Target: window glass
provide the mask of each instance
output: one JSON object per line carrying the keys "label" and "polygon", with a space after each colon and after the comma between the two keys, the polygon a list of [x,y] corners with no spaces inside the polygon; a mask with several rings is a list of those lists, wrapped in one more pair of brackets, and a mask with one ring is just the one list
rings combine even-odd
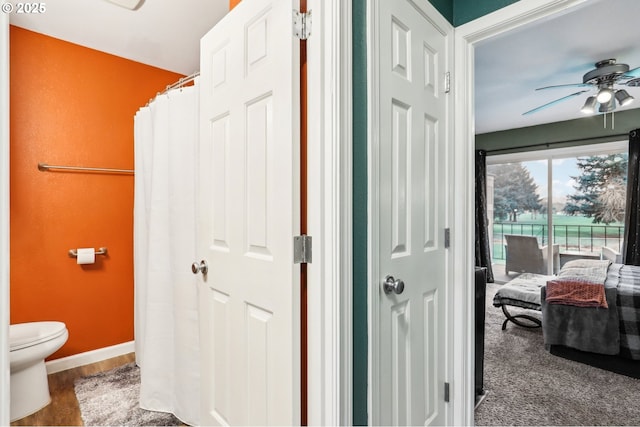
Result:
{"label": "window glass", "polygon": [[[513,261],[515,251],[508,252],[512,261],[508,262],[506,235],[528,236],[535,237],[539,248],[543,253],[546,273],[554,273],[569,260],[582,258],[601,259],[603,252],[603,247],[615,254],[621,252],[624,232],[624,217],[628,155],[625,142],[547,151],[487,157],[487,192],[490,233],[493,237],[492,256],[494,264],[506,264],[505,274],[511,276],[523,271],[537,272],[536,262],[522,263]],[[519,271],[508,271],[514,265]]]}

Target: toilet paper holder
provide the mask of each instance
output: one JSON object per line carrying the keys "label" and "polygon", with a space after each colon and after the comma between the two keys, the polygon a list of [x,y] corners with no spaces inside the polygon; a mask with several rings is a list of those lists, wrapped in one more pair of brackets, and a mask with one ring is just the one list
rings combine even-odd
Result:
{"label": "toilet paper holder", "polygon": [[[107,253],[107,248],[105,247],[100,247],[96,252],[95,250],[95,255],[106,255]],[[75,249],[71,249],[68,251],[69,257],[77,257],[77,250]]]}

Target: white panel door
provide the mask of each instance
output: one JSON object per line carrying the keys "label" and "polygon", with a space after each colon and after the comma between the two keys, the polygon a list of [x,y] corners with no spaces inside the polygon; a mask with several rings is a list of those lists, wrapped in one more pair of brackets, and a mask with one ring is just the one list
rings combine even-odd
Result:
{"label": "white panel door", "polygon": [[[446,423],[444,398],[446,339],[447,252],[444,241],[446,223],[448,192],[449,132],[448,128],[450,97],[445,91],[445,76],[451,56],[448,23],[443,28],[436,25],[431,17],[435,11],[425,0],[379,0],[379,100],[378,205],[379,231],[377,293],[378,302],[378,360],[379,390],[374,391],[374,423],[384,425],[442,425]],[[383,284],[388,276],[394,276],[389,285],[404,285],[402,292],[385,292]]]}
{"label": "white panel door", "polygon": [[244,0],[201,39],[199,179],[198,184],[198,253],[208,264],[208,274],[199,274],[202,369],[201,424],[209,425],[295,425],[300,423],[300,356],[299,267],[293,263],[293,236],[299,232],[299,66],[299,40],[292,35],[292,11],[297,8],[297,0]]}

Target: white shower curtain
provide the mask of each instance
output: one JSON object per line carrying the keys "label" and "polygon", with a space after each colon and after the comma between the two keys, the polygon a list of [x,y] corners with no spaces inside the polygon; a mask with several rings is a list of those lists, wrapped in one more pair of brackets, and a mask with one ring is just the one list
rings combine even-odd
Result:
{"label": "white shower curtain", "polygon": [[182,421],[191,425],[199,425],[199,345],[196,277],[192,273],[190,267],[195,258],[195,183],[196,145],[198,137],[198,97],[197,86],[191,86],[160,95],[146,107],[140,109],[135,116],[135,170],[134,235],[135,316],[135,341],[136,361],[141,370],[140,406],[145,409],[172,413]]}

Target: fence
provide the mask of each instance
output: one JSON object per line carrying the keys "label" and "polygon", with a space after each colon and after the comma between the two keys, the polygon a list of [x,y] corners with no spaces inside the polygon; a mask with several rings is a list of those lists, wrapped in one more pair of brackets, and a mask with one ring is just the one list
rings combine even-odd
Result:
{"label": "fence", "polygon": [[[624,226],[590,225],[552,225],[552,243],[560,245],[560,252],[567,252],[600,253],[601,247],[606,246],[621,252]],[[505,260],[504,247],[505,243],[504,234],[511,234],[533,236],[537,237],[540,245],[547,245],[548,235],[548,226],[544,224],[518,223],[493,223],[493,251],[492,256],[494,260]]]}

